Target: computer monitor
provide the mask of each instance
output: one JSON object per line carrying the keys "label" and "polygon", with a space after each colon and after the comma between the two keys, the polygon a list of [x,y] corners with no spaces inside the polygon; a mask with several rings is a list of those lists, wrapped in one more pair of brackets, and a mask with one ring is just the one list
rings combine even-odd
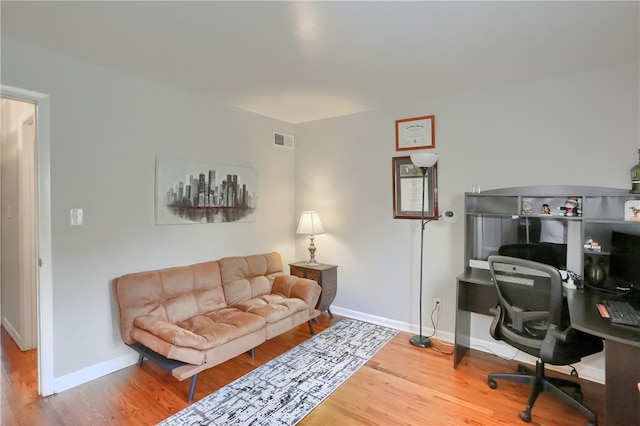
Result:
{"label": "computer monitor", "polygon": [[616,231],[612,231],[612,242],[609,263],[609,279],[616,283],[617,286],[633,287],[640,290],[640,235],[635,235]]}

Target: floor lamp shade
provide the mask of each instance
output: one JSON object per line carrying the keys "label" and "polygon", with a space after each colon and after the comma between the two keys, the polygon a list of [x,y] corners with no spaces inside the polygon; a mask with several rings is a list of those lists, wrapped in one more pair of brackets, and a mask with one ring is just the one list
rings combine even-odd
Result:
{"label": "floor lamp shade", "polygon": [[317,212],[315,211],[303,211],[299,223],[296,233],[310,236],[310,247],[309,245],[310,258],[307,264],[312,265],[316,265],[318,264],[315,259],[315,254],[316,248],[314,244],[314,235],[321,234],[325,232]]}
{"label": "floor lamp shade", "polygon": [[417,152],[410,155],[411,160],[414,165],[421,168],[425,168],[432,167],[438,160],[438,154],[430,152]]}

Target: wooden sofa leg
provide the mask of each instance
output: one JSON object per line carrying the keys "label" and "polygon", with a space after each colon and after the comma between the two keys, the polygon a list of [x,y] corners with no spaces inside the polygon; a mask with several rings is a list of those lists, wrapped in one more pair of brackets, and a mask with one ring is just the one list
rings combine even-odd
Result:
{"label": "wooden sofa leg", "polygon": [[310,330],[310,334],[313,335],[315,335],[315,331],[313,325],[312,320],[308,320],[308,325]]}
{"label": "wooden sofa leg", "polygon": [[197,378],[197,374],[195,374],[191,379],[188,396],[187,398],[187,402],[190,403],[192,402],[193,397],[196,385]]}

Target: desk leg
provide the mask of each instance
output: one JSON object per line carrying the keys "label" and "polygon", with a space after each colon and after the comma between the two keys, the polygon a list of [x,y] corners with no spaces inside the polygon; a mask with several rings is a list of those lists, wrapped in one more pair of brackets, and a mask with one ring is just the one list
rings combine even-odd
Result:
{"label": "desk leg", "polygon": [[458,281],[457,298],[454,344],[454,368],[456,368],[468,351],[470,347],[470,338],[471,316],[468,307],[469,292],[466,284]]}
{"label": "desk leg", "polygon": [[605,340],[605,355],[606,425],[640,425],[640,391],[637,386],[640,381],[640,347],[619,343],[612,340]]}

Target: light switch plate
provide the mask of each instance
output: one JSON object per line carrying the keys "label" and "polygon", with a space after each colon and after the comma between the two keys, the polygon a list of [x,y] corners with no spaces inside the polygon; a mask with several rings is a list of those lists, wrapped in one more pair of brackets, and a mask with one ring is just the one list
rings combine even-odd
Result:
{"label": "light switch plate", "polygon": [[71,225],[74,226],[83,225],[84,223],[84,218],[83,209],[71,209],[70,211],[70,215]]}

